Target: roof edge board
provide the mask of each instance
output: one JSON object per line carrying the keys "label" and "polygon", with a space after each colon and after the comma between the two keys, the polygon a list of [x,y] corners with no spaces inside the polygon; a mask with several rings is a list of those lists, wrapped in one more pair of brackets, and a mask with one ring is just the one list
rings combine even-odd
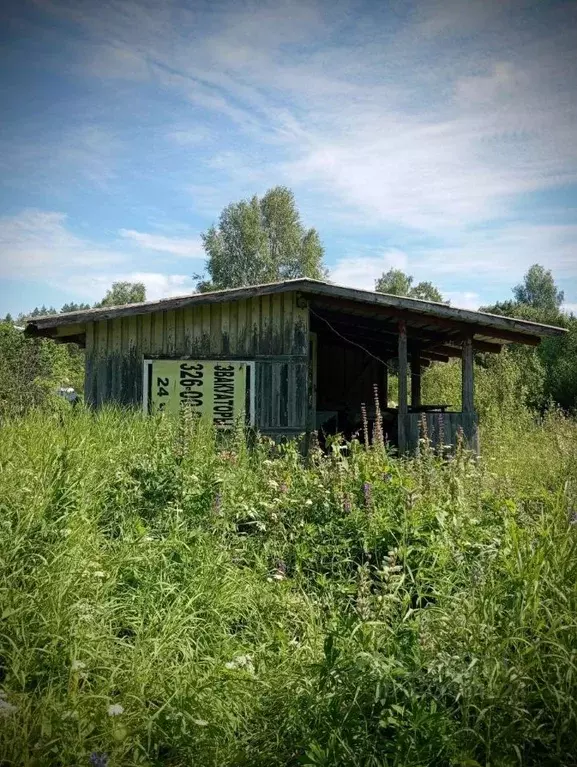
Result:
{"label": "roof edge board", "polygon": [[[445,304],[407,297],[332,285],[322,282],[315,282],[315,290],[309,292],[334,297],[339,297],[372,305],[411,311],[417,314],[438,318],[457,320],[471,324],[484,324],[488,327],[519,330],[526,328],[525,332],[529,335],[533,334],[538,335],[560,335],[566,333],[566,329],[516,318],[454,307]],[[537,329],[544,332],[536,333]]]}
{"label": "roof edge board", "polygon": [[105,307],[56,315],[47,315],[30,319],[26,324],[27,332],[41,334],[46,329],[121,317],[182,308],[192,305],[226,302],[246,298],[294,291],[302,293],[304,297],[317,296],[398,311],[411,313],[433,320],[451,322],[494,329],[496,338],[500,331],[520,333],[523,344],[539,337],[556,336],[566,333],[566,329],[519,319],[452,307],[448,305],[335,285],[326,282],[304,278],[281,282],[202,293],[198,293],[155,301],[112,307]]}

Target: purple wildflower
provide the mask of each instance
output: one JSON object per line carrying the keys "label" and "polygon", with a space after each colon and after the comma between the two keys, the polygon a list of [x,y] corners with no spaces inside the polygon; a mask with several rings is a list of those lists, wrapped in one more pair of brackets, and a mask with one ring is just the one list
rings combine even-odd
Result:
{"label": "purple wildflower", "polygon": [[368,482],[364,482],[363,487],[363,491],[365,503],[367,506],[371,506],[372,494],[372,485]]}
{"label": "purple wildflower", "polygon": [[108,762],[108,758],[106,754],[102,753],[95,752],[90,755],[89,760],[92,767],[107,767]]}

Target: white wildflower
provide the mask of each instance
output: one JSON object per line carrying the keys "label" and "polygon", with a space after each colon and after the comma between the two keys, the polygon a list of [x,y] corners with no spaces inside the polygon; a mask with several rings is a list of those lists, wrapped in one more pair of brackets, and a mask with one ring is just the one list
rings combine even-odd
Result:
{"label": "white wildflower", "polygon": [[94,577],[99,578],[105,578],[106,576],[105,572],[98,570],[100,571],[96,571],[93,573]]}
{"label": "white wildflower", "polygon": [[5,700],[5,693],[2,692],[0,695],[0,717],[6,717],[12,714],[17,711],[17,707],[10,703],[9,701]]}
{"label": "white wildflower", "polygon": [[252,657],[249,655],[239,655],[241,656],[236,656],[233,660],[226,663],[225,667],[230,670],[244,670],[252,674],[254,673],[254,666],[252,662]]}
{"label": "white wildflower", "polygon": [[124,708],[122,705],[118,704],[112,704],[110,705],[109,705],[107,710],[108,716],[118,716],[124,713]]}
{"label": "white wildflower", "polygon": [[204,727],[208,726],[209,723],[205,720],[199,719],[195,719],[194,722],[197,726]]}
{"label": "white wildflower", "polygon": [[86,668],[86,664],[79,660],[74,660],[71,665],[71,670],[74,671],[79,671]]}

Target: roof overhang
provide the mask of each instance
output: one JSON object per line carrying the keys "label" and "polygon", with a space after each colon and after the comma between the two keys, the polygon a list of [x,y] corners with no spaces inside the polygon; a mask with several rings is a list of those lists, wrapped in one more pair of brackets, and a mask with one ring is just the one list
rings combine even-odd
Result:
{"label": "roof overhang", "polygon": [[514,343],[537,345],[542,338],[563,335],[567,330],[558,327],[497,315],[453,307],[439,303],[335,285],[321,281],[300,278],[294,280],[183,296],[148,302],[37,317],[26,323],[26,335],[43,336],[66,342],[83,342],[87,323],[178,309],[198,305],[226,302],[279,293],[298,292],[316,313],[338,319],[338,314],[362,317],[364,322],[380,324],[380,328],[386,335],[387,325],[392,328],[396,320],[404,318],[410,335],[437,336],[438,342],[448,341],[449,346],[460,343],[463,337],[472,337],[479,351],[499,351],[503,344]]}

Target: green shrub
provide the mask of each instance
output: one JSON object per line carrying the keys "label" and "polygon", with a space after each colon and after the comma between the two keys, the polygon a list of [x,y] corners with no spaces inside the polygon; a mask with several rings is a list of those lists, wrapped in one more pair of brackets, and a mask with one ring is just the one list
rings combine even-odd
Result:
{"label": "green shrub", "polygon": [[0,322],[0,418],[12,415],[20,415],[32,408],[49,404],[53,408],[58,407],[56,400],[56,392],[59,386],[73,386],[77,392],[82,392],[84,375],[84,355],[82,350],[74,344],[61,345],[49,340],[28,338],[10,322]]}

